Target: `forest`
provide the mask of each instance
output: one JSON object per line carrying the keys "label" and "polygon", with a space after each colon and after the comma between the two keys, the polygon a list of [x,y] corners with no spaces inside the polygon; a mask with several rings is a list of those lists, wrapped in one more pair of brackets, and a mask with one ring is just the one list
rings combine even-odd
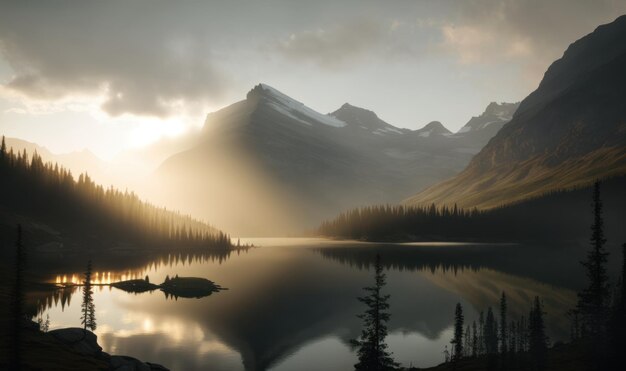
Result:
{"label": "forest", "polygon": [[[333,219],[324,221],[313,234],[327,237],[373,241],[479,241],[484,242],[551,241],[584,241],[587,237],[586,233],[591,222],[590,204],[589,200],[592,190],[591,185],[577,189],[554,192],[517,203],[486,210],[470,209],[463,209],[453,205],[404,206],[400,205],[383,205],[363,207],[344,212]],[[626,177],[622,176],[606,180],[601,183],[607,219],[606,232],[618,239],[625,237],[621,223],[626,209]]]}
{"label": "forest", "polygon": [[186,215],[153,205],[140,199],[135,193],[119,190],[113,187],[106,188],[93,182],[87,174],[80,174],[76,180],[71,172],[57,164],[45,163],[37,153],[30,155],[26,152],[14,153],[12,148],[7,148],[3,137],[0,147],[0,182],[2,186],[0,194],[0,234],[8,245],[13,238],[16,220],[21,223],[30,240],[41,244],[56,241],[67,247],[96,248],[103,249],[122,244],[145,248],[231,248],[230,236],[206,223]]}

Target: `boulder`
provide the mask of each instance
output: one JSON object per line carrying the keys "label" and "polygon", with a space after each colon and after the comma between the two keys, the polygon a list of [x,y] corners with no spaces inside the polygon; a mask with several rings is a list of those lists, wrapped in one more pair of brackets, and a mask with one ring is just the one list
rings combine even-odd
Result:
{"label": "boulder", "polygon": [[99,357],[102,353],[102,347],[99,346],[97,342],[97,337],[93,332],[85,330],[81,328],[65,328],[49,331],[48,334],[49,334],[62,343],[68,346],[75,351],[81,354]]}

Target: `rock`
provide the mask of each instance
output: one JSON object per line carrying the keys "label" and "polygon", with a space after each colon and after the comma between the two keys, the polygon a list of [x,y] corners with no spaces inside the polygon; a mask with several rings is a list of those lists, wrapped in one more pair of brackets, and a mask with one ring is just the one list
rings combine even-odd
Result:
{"label": "rock", "polygon": [[111,356],[110,361],[110,365],[112,370],[121,371],[151,371],[151,367],[147,364],[142,362],[137,359],[131,357],[125,356]]}
{"label": "rock", "polygon": [[56,339],[81,354],[99,357],[102,353],[102,347],[99,346],[97,342],[97,336],[90,331],[83,330],[82,328],[65,328],[49,331],[48,333]]}
{"label": "rock", "polygon": [[92,332],[83,330],[82,328],[66,328],[49,331],[48,334],[75,351],[81,354],[94,357],[101,360],[108,362],[111,370],[122,371],[168,371],[170,370],[158,364],[143,362],[132,357],[111,355],[103,351],[97,342],[97,336]]}
{"label": "rock", "polygon": [[112,283],[111,286],[122,290],[128,292],[136,293],[140,293],[157,289],[160,286],[153,284],[149,283],[149,282],[142,279],[134,279],[136,280],[119,281],[121,282]]}
{"label": "rock", "polygon": [[211,295],[213,293],[225,289],[211,281],[203,278],[191,277],[176,277],[166,281],[160,285],[161,290],[167,295],[165,296],[171,295],[175,297],[194,298],[199,298]]}
{"label": "rock", "polygon": [[159,364],[147,362],[145,362],[150,368],[151,371],[170,371],[170,370],[163,366]]}

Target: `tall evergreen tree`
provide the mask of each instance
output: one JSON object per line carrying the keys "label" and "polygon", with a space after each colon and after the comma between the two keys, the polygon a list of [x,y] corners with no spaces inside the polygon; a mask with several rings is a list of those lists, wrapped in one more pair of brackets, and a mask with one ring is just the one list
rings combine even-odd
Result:
{"label": "tall evergreen tree", "polygon": [[498,337],[497,324],[494,316],[491,307],[489,307],[487,312],[484,329],[485,352],[492,355],[497,354],[498,350]]}
{"label": "tall evergreen tree", "polygon": [[500,328],[499,326],[500,332],[499,336],[500,338],[500,352],[504,355],[507,351],[507,304],[506,297],[504,292],[502,292],[500,303]]}
{"label": "tall evergreen tree", "polygon": [[626,347],[626,242],[622,246],[622,270],[618,289],[616,292],[612,310],[610,324],[609,328],[611,361],[614,363],[624,363],[624,357],[623,352]]}
{"label": "tall evergreen tree", "polygon": [[21,333],[22,323],[25,317],[24,312],[24,274],[26,261],[25,250],[23,245],[22,226],[18,224],[17,231],[17,237],[15,247],[15,270],[14,285],[12,295],[12,306],[11,310],[12,320],[12,335],[13,339],[11,343],[13,344],[12,354],[12,365],[15,370],[21,369],[21,360],[22,346]]}
{"label": "tall evergreen tree", "polygon": [[386,283],[386,277],[383,272],[383,268],[380,257],[377,253],[374,269],[374,286],[365,287],[366,295],[357,299],[368,307],[364,313],[358,316],[363,322],[364,327],[361,334],[360,339],[352,341],[358,348],[358,362],[355,366],[355,370],[364,371],[376,371],[391,370],[395,369],[398,365],[391,356],[391,352],[387,350],[388,346],[385,341],[388,332],[386,324],[390,318],[388,301],[390,296],[382,294],[382,290]]}
{"label": "tall evergreen tree", "polygon": [[7,149],[5,141],[5,137],[3,134],[2,139],[0,146],[0,160],[4,160],[4,159],[7,154]]}
{"label": "tall evergreen tree", "polygon": [[457,303],[455,311],[454,332],[454,336],[450,343],[453,345],[453,361],[459,361],[463,356],[463,344],[464,318],[463,311],[461,303]]}
{"label": "tall evergreen tree", "polygon": [[479,315],[479,321],[478,350],[478,355],[482,355],[485,354],[486,350],[485,341],[485,320],[484,311],[481,311]]}
{"label": "tall evergreen tree", "polygon": [[82,314],[81,318],[81,322],[84,326],[85,331],[88,329],[92,331],[96,329],[95,306],[93,299],[93,289],[91,281],[92,275],[92,264],[90,259],[88,263],[84,278],[83,287],[83,300],[81,308]]}
{"label": "tall evergreen tree", "polygon": [[591,229],[592,232],[590,240],[592,246],[590,251],[588,252],[587,259],[582,263],[585,268],[588,281],[587,287],[579,293],[578,309],[581,315],[584,334],[593,337],[602,338],[605,330],[606,318],[608,311],[609,297],[610,293],[608,280],[609,280],[606,267],[608,254],[605,249],[606,240],[604,234],[604,225],[602,213],[603,207],[600,196],[600,185],[597,181],[594,185],[593,198],[593,210],[594,214],[593,223]]}
{"label": "tall evergreen tree", "polygon": [[544,312],[538,296],[536,296],[529,314],[529,351],[531,358],[532,368],[537,371],[544,370],[546,366],[547,343],[548,339],[545,333]]}
{"label": "tall evergreen tree", "polygon": [[474,319],[472,326],[472,347],[471,356],[475,358],[478,354],[479,350],[478,341],[479,341],[479,337],[477,331],[477,325],[475,320]]}

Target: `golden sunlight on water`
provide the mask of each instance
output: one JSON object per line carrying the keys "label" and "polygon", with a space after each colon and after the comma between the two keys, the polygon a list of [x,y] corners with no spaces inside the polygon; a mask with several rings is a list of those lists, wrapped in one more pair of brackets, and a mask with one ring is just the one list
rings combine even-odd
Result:
{"label": "golden sunlight on water", "polygon": [[[93,272],[91,281],[93,285],[105,285],[121,281],[143,278],[140,273],[128,271],[123,273],[119,272],[108,271],[106,272]],[[70,274],[59,274],[51,281],[59,285],[78,285],[84,283],[84,274],[74,273]]]}

